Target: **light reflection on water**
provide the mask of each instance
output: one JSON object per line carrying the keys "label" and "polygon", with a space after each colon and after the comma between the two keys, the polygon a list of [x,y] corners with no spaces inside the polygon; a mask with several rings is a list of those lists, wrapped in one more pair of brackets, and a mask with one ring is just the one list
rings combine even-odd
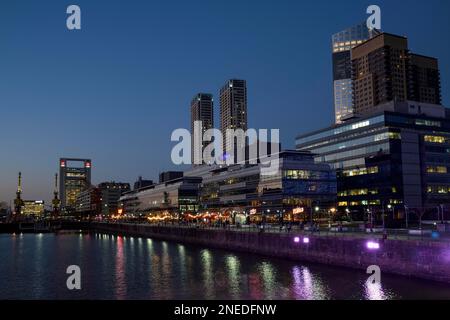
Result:
{"label": "light reflection on water", "polygon": [[[247,254],[235,253],[149,239],[98,234],[32,234],[26,235],[0,235],[0,299],[297,299],[301,300],[346,299],[365,299],[378,300],[407,298],[412,299],[450,299],[450,286],[389,275],[382,275],[382,284],[373,284],[367,281],[369,276],[363,271],[353,270],[274,259]],[[66,267],[73,264],[80,265],[82,274],[82,290],[75,292],[66,289]]]}
{"label": "light reflection on water", "polygon": [[369,280],[365,282],[365,299],[370,300],[388,300],[395,299],[395,294],[384,288],[382,284],[380,283],[373,283]]}

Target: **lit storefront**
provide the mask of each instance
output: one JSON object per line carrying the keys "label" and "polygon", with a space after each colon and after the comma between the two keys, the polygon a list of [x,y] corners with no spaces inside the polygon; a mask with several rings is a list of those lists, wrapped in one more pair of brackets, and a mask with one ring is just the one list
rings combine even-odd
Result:
{"label": "lit storefront", "polygon": [[200,190],[200,212],[216,211],[231,221],[240,223],[249,222],[256,223],[263,222],[272,223],[305,221],[309,219],[309,212],[313,207],[320,206],[321,212],[335,206],[336,192],[336,179],[334,171],[326,164],[316,164],[312,154],[308,152],[284,151],[279,154],[279,169],[276,174],[268,175],[261,174],[261,165],[206,166],[196,168],[184,174],[190,176],[198,176],[202,178],[202,182]]}
{"label": "lit storefront", "polygon": [[198,196],[201,179],[194,177],[184,177],[146,187],[137,190],[124,193],[119,200],[119,210],[123,210],[122,215],[129,216],[136,216],[143,215],[147,217],[149,221],[168,221],[184,219],[185,220],[189,218],[189,215],[196,215],[199,209]]}

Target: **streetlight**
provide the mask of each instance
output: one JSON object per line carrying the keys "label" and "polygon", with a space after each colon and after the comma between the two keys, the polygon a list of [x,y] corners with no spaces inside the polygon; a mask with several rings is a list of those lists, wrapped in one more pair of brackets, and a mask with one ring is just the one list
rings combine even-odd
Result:
{"label": "streetlight", "polygon": [[335,214],[336,210],[337,209],[333,207],[333,209],[332,207],[329,211],[329,218],[328,227],[331,228],[331,216]]}
{"label": "streetlight", "polygon": [[367,208],[368,217],[370,226],[370,230],[372,233],[373,229],[373,221],[372,210],[371,212],[370,208]]}
{"label": "streetlight", "polygon": [[406,229],[408,229],[408,208],[405,204],[404,206],[405,210],[406,224]]}

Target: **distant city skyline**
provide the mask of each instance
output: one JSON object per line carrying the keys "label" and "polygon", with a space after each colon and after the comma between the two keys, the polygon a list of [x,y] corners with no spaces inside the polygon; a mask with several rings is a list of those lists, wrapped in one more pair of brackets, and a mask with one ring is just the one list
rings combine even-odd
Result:
{"label": "distant city skyline", "polygon": [[[115,181],[134,183],[140,177],[157,181],[158,172],[183,169],[170,163],[170,133],[177,128],[190,128],[190,101],[197,92],[212,93],[216,102],[213,118],[219,119],[219,90],[228,79],[246,79],[248,102],[248,128],[280,128],[281,142],[284,148],[294,148],[296,135],[331,125],[334,121],[332,64],[330,41],[332,35],[367,18],[365,12],[369,3],[362,1],[335,2],[331,1],[308,2],[286,1],[275,3],[271,1],[214,3],[209,1],[158,3],[107,1],[75,1],[81,7],[83,23],[81,31],[67,31],[65,24],[65,8],[71,3],[23,1],[10,1],[0,3],[0,39],[3,49],[0,55],[0,107],[2,111],[0,130],[1,143],[0,200],[9,202],[15,195],[18,171],[23,175],[23,199],[43,199],[49,204],[52,197],[54,174],[59,171],[59,159],[65,157],[92,159],[92,183]],[[450,41],[446,33],[450,26],[447,16],[450,6],[448,1],[431,0],[427,2],[377,1],[382,11],[382,31],[407,36],[411,51],[438,58],[441,74],[442,104],[449,107],[450,75]]]}

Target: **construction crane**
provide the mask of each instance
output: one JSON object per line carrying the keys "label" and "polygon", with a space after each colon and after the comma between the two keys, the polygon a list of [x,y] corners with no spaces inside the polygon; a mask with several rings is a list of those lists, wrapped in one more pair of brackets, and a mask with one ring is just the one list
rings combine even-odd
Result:
{"label": "construction crane", "polygon": [[60,204],[61,202],[59,198],[58,189],[58,174],[55,174],[54,193],[54,198],[52,201],[53,212],[53,216],[55,217],[59,216]]}
{"label": "construction crane", "polygon": [[22,177],[21,172],[19,172],[18,179],[18,185],[16,193],[16,198],[14,201],[14,206],[15,210],[14,214],[14,218],[17,219],[20,217],[22,210],[23,205],[24,207],[24,203],[21,197],[22,195]]}

